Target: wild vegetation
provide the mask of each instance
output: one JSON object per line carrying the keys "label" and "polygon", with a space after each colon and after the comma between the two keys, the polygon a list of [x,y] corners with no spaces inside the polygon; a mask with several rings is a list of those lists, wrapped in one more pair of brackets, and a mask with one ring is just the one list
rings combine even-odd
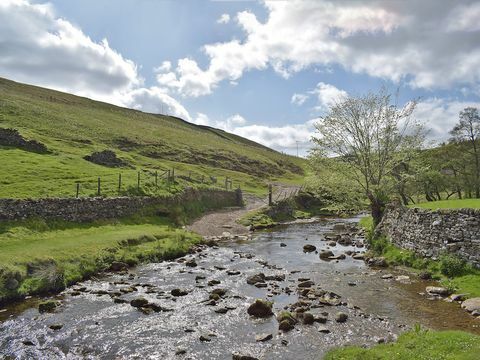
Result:
{"label": "wild vegetation", "polygon": [[[305,161],[299,158],[282,154],[254,142],[218,129],[195,125],[175,117],[145,113],[43,88],[21,84],[0,78],[0,129],[16,129],[26,142],[34,141],[43,145],[49,152],[30,151],[22,146],[17,146],[18,141],[7,143],[0,141],[0,162],[2,166],[2,175],[0,179],[0,197],[38,197],[75,196],[78,182],[80,196],[93,196],[97,194],[99,176],[101,180],[101,196],[170,193],[179,191],[187,186],[199,187],[206,186],[225,187],[225,177],[232,181],[232,186],[256,193],[266,193],[266,181],[281,180],[297,183],[304,181]],[[111,150],[119,160],[114,166],[99,165],[88,160],[94,153]],[[166,177],[168,169],[176,180],[167,184]],[[119,188],[119,174],[123,177]]]}
{"label": "wild vegetation", "polygon": [[356,346],[348,347],[331,351],[325,356],[325,360],[395,360],[434,359],[457,360],[472,360],[477,359],[480,349],[480,337],[472,334],[458,331],[444,331],[436,332],[423,330],[416,326],[416,329],[401,335],[395,343],[381,344],[368,349]]}

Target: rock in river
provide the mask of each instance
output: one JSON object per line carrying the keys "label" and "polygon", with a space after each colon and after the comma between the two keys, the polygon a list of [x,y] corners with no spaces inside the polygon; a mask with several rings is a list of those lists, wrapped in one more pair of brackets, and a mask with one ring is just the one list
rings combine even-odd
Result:
{"label": "rock in river", "polygon": [[195,260],[193,259],[186,261],[185,264],[187,267],[197,267],[197,264]]}
{"label": "rock in river", "polygon": [[324,260],[328,260],[329,258],[334,256],[334,253],[332,251],[328,250],[325,250],[321,252],[319,256],[320,258],[320,259]]}
{"label": "rock in river", "polygon": [[272,303],[270,302],[257,299],[254,303],[250,305],[247,311],[249,315],[256,317],[263,318],[268,317],[273,315],[272,308]]}
{"label": "rock in river", "polygon": [[176,297],[183,296],[187,295],[188,293],[188,291],[177,288],[172,290],[171,291],[171,295]]}
{"label": "rock in river", "polygon": [[316,246],[309,244],[307,244],[303,246],[303,251],[306,252],[312,252],[316,250]]}
{"label": "rock in river", "polygon": [[270,333],[266,333],[262,334],[256,335],[255,340],[258,342],[264,342],[272,339],[273,337],[274,336]]}
{"label": "rock in river", "polygon": [[480,311],[480,297],[476,297],[478,298],[474,298],[468,299],[462,302],[461,307],[470,312]]}
{"label": "rock in river", "polygon": [[148,304],[148,300],[142,297],[138,297],[140,298],[136,298],[132,300],[131,300],[130,304],[133,308],[134,307],[138,308],[146,306]]}
{"label": "rock in river", "polygon": [[426,288],[426,292],[429,294],[444,296],[448,296],[450,293],[450,291],[446,288],[442,287],[428,286]]}
{"label": "rock in river", "polygon": [[346,322],[347,318],[348,320],[348,316],[347,314],[342,312],[338,312],[335,317],[336,322],[337,322],[341,323]]}
{"label": "rock in river", "polygon": [[39,303],[38,308],[39,312],[42,313],[47,312],[51,312],[58,306],[57,302],[50,300],[48,301],[47,301]]}
{"label": "rock in river", "polygon": [[253,285],[257,283],[263,283],[265,280],[265,276],[263,273],[259,273],[257,274],[256,274],[247,278],[247,283],[251,285]]}

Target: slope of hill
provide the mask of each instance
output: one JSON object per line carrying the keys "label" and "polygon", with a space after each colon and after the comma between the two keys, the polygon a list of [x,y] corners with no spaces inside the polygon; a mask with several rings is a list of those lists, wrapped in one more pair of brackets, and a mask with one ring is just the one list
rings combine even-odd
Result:
{"label": "slope of hill", "polygon": [[[150,193],[174,192],[186,186],[225,186],[225,177],[231,179],[233,187],[239,186],[253,192],[263,191],[266,181],[302,182],[305,163],[302,159],[282,154],[257,143],[221,130],[192,124],[175,117],[145,113],[60,92],[23,84],[0,78],[0,129],[17,129],[22,138],[35,141],[46,146],[48,152],[36,151],[20,145],[0,145],[0,197],[24,197],[75,196],[76,182],[80,183],[80,196],[94,196],[97,192],[99,176],[102,196],[130,193]],[[103,150],[113,150],[124,166],[114,167],[98,165],[86,160],[85,157]],[[175,169],[176,182],[167,185],[165,172]],[[121,187],[119,191],[119,173],[122,177]],[[155,184],[155,172],[159,176]]]}

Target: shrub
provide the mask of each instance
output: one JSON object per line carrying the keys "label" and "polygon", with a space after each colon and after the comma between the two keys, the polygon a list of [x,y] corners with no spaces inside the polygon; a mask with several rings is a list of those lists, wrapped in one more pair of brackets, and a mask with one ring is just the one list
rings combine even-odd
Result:
{"label": "shrub", "polygon": [[451,278],[464,275],[464,274],[468,273],[468,267],[466,262],[454,256],[450,255],[443,255],[440,259],[440,270],[442,274]]}

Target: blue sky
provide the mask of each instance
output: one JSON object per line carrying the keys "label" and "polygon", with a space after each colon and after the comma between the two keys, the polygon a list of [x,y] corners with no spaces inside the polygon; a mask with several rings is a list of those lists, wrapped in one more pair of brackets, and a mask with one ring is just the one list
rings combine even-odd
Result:
{"label": "blue sky", "polygon": [[480,105],[480,3],[473,1],[455,1],[445,0],[388,2],[382,1],[220,1],[89,0],[51,1],[3,0],[0,5],[0,75],[15,80],[53,88],[149,112],[163,112],[182,117],[192,122],[214,126],[245,136],[281,151],[296,153],[297,141],[303,155],[309,150],[314,120],[325,113],[334,100],[347,95],[357,95],[386,86],[393,90],[399,87],[401,103],[417,97],[419,102],[415,115],[431,129],[430,137],[438,141],[446,140],[461,108]]}

